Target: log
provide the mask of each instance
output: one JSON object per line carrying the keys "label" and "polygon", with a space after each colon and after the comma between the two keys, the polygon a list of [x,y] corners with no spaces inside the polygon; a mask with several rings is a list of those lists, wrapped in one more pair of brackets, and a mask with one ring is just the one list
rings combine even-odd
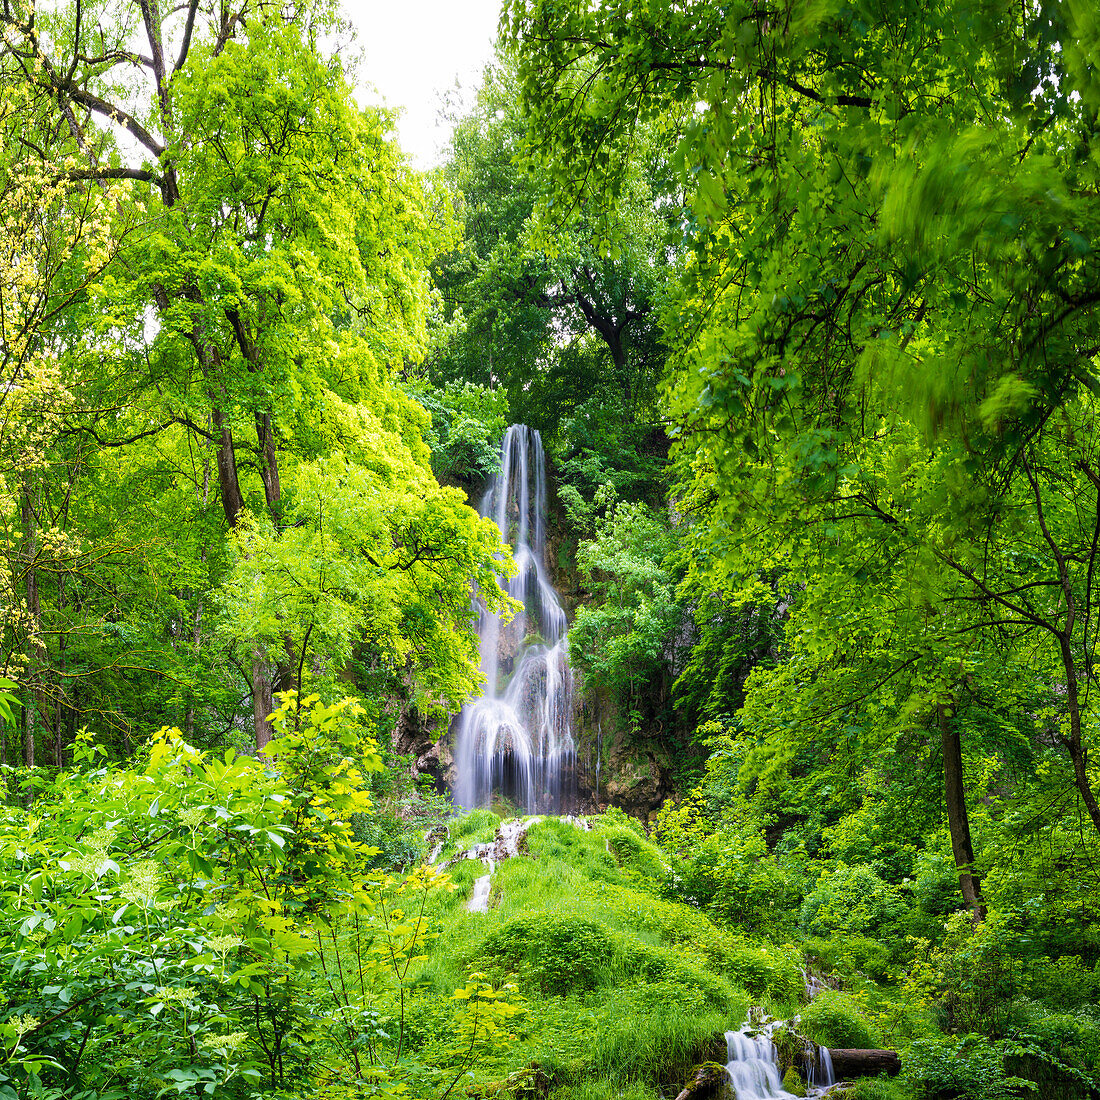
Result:
{"label": "log", "polygon": [[829,1054],[832,1060],[835,1077],[840,1080],[858,1076],[874,1075],[885,1073],[894,1076],[900,1072],[900,1058],[897,1052],[890,1050],[833,1048],[829,1048]]}

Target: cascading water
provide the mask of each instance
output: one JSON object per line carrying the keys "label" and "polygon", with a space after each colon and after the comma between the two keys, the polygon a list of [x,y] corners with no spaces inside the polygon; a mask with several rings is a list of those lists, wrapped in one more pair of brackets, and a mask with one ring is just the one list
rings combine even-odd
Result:
{"label": "cascading water", "polygon": [[505,626],[498,615],[482,612],[479,624],[481,669],[486,678],[483,697],[464,708],[457,720],[455,802],[467,809],[488,804],[493,793],[500,792],[525,807],[527,812],[560,812],[574,801],[576,751],[571,730],[572,676],[568,663],[567,619],[556,592],[548,579],[545,555],[546,488],[545,460],[539,432],[521,424],[508,427],[501,448],[501,472],[492,479],[481,506],[481,514],[494,520],[512,547],[518,573],[506,585],[508,593],[523,604],[523,610]]}
{"label": "cascading water", "polygon": [[[783,1089],[776,1048],[770,1032],[776,1021],[754,1024],[751,1020],[739,1032],[726,1032],[728,1060],[726,1070],[732,1084],[735,1100],[796,1100],[795,1095]],[[831,1058],[827,1048],[816,1047],[816,1059],[808,1049],[805,1061],[805,1074],[809,1087],[807,1096],[824,1096],[835,1082]]]}
{"label": "cascading water", "polygon": [[755,1028],[749,1023],[739,1032],[726,1032],[728,1062],[726,1068],[732,1084],[736,1100],[794,1100],[793,1095],[783,1089],[778,1067],[777,1052],[768,1030]]}

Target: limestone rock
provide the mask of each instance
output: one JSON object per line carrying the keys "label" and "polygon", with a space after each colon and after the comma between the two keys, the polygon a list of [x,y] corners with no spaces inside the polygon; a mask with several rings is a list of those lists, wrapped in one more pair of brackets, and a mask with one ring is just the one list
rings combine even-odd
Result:
{"label": "limestone rock", "polygon": [[645,818],[660,806],[667,794],[661,768],[651,752],[632,748],[619,750],[617,746],[611,758],[606,781],[601,792],[609,803],[620,807],[628,813]]}

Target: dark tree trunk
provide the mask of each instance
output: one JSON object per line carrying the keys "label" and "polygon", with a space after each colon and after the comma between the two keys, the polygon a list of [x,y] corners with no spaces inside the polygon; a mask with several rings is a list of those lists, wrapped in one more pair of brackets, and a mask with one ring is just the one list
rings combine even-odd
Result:
{"label": "dark tree trunk", "polygon": [[211,417],[217,441],[216,458],[220,493],[228,525],[231,529],[235,527],[240,513],[243,509],[244,505],[238,479],[233,438],[231,430],[221,409],[216,406],[211,409]]}
{"label": "dark tree trunk", "polygon": [[[1075,784],[1080,798],[1096,830],[1100,834],[1100,810],[1088,776],[1088,755],[1083,743],[1079,687],[1076,663],[1067,631],[1058,637],[1060,654],[1066,677],[1066,704],[1070,725],[1069,735],[1062,740],[1073,766]],[[1068,625],[1072,629],[1072,618]]]}
{"label": "dark tree trunk", "polygon": [[985,919],[986,910],[980,889],[980,878],[973,871],[974,857],[966,803],[961,744],[953,706],[941,703],[937,708],[943,755],[945,784],[945,801],[950,835],[962,896],[972,913],[972,918],[976,925]]}

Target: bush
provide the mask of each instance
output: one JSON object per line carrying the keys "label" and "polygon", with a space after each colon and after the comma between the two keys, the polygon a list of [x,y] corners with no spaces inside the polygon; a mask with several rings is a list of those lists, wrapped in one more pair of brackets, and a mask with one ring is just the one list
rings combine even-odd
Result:
{"label": "bush", "polygon": [[804,984],[798,958],[791,953],[775,947],[736,945],[730,949],[722,968],[731,979],[757,998],[765,995],[782,1002],[794,1001],[803,994]]}
{"label": "bush", "polygon": [[828,1047],[867,1049],[879,1047],[880,1039],[863,1015],[859,1006],[851,996],[835,991],[825,991],[802,1010],[800,1028],[804,1034],[819,1044]]}
{"label": "bush", "polygon": [[617,945],[610,929],[598,922],[578,917],[547,914],[530,914],[512,919],[485,937],[476,953],[476,961],[481,965],[495,966],[505,973],[514,973],[523,985],[537,989],[541,994],[566,994],[595,989],[608,981]]}
{"label": "bush", "polygon": [[888,947],[866,936],[838,934],[827,938],[812,938],[805,941],[802,946],[807,958],[813,960],[825,971],[849,979],[856,976],[864,976],[880,982],[889,981],[892,955]]}
{"label": "bush", "polygon": [[907,1050],[904,1065],[904,1079],[912,1085],[917,1095],[928,1100],[1000,1100],[1021,1095],[1020,1089],[1028,1087],[1025,1081],[1005,1075],[1001,1046],[969,1034],[961,1039],[950,1038],[917,1040]]}
{"label": "bush", "polygon": [[882,880],[871,868],[864,865],[848,866],[841,864],[833,871],[823,871],[815,888],[802,902],[799,920],[800,929],[812,935],[850,934],[865,935],[898,935],[905,916],[905,905],[898,889]]}
{"label": "bush", "polygon": [[778,863],[769,851],[762,830],[742,823],[724,825],[714,832],[700,832],[690,838],[690,848],[685,847],[684,855],[676,860],[668,880],[668,892],[679,900],[702,907],[720,923],[749,931],[755,935],[784,934],[791,930],[789,915],[800,894],[801,884],[796,874]]}
{"label": "bush", "polygon": [[1064,956],[1056,959],[1043,959],[1029,969],[1028,980],[1031,997],[1062,1009],[1082,1008],[1100,1003],[1100,971],[1086,966],[1078,956]]}
{"label": "bush", "polygon": [[946,1015],[950,1029],[959,1032],[970,1031],[996,1038],[1006,1035],[1012,1002],[1025,987],[1026,959],[1031,939],[1018,914],[990,911],[986,919],[975,929],[967,912],[957,912],[945,923],[943,940],[936,947],[926,944],[918,952],[907,983],[910,987],[935,1000]]}
{"label": "bush", "polygon": [[631,829],[617,826],[601,826],[597,831],[597,835],[603,839],[620,866],[635,872],[644,879],[655,881],[663,880],[667,870],[663,856],[657,847]]}

